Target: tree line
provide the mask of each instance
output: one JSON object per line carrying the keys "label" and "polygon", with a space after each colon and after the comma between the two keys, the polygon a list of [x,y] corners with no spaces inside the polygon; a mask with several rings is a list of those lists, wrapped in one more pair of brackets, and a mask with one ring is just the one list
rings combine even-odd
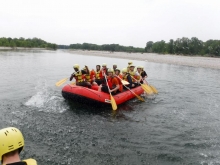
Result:
{"label": "tree line", "polygon": [[11,37],[7,38],[3,37],[4,38],[0,38],[0,46],[6,47],[10,47],[14,48],[18,47],[33,48],[43,48],[56,50],[57,49],[57,45],[53,43],[49,43],[39,38],[26,39],[21,37],[19,38],[9,38]]}
{"label": "tree line", "polygon": [[209,40],[205,42],[202,41],[195,37],[192,37],[191,39],[184,37],[183,38],[179,38],[175,40],[171,39],[170,40],[170,41],[166,43],[165,41],[152,42],[152,41],[147,42],[145,49],[145,52],[151,52],[155,53],[164,54],[191,55],[213,56],[220,56],[220,40]]}
{"label": "tree line", "polygon": [[68,46],[62,45],[58,45],[58,48],[63,49],[75,49],[90,50],[107,51],[115,52],[113,51],[122,52],[143,52],[141,53],[145,52],[145,49],[143,48],[138,48],[131,46],[122,46],[118,44],[110,44],[98,45],[89,43],[85,43],[81,44],[77,43],[78,44],[71,44]]}

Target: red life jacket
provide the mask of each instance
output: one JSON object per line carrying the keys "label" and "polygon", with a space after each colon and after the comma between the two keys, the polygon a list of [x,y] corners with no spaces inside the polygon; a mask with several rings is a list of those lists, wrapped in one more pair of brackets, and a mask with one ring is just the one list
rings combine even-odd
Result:
{"label": "red life jacket", "polygon": [[119,90],[121,93],[123,89],[123,85],[121,81],[121,80],[122,78],[121,77],[123,76],[118,75],[121,79],[120,80],[116,75],[117,80],[118,78],[119,86]]}
{"label": "red life jacket", "polygon": [[107,80],[108,85],[111,90],[113,85],[112,82],[112,78],[110,77],[108,77]]}

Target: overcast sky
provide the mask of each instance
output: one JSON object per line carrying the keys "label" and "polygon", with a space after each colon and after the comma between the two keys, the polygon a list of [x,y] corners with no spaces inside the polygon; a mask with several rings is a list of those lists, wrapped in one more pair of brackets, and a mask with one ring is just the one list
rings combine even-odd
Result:
{"label": "overcast sky", "polygon": [[220,0],[0,0],[0,37],[4,37],[19,38],[19,37],[30,38],[36,37],[52,43],[60,44],[85,43],[83,42],[98,44],[111,44],[113,43],[128,46],[145,47],[147,41],[156,41],[174,39],[185,37],[196,37],[204,41],[211,39],[220,39]]}

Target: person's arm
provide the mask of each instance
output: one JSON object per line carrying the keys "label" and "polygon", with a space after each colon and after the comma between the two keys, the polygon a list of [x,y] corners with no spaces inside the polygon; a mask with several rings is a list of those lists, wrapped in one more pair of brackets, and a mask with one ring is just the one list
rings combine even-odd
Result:
{"label": "person's arm", "polygon": [[69,80],[72,81],[73,77],[75,77],[75,76],[74,72],[73,75],[72,73]]}

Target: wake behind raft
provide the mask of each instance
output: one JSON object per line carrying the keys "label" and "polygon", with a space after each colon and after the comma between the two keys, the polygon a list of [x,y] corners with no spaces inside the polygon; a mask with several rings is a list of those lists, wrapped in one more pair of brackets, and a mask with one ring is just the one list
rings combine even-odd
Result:
{"label": "wake behind raft", "polygon": [[[86,87],[78,86],[70,84],[68,84],[64,86],[62,90],[62,96],[67,100],[69,100],[77,102],[91,106],[95,106],[102,107],[107,105],[111,105],[111,102],[110,95],[107,93],[102,92],[98,91],[98,87],[97,85],[93,85],[91,89]],[[141,86],[137,86],[139,87],[132,88],[131,91],[129,90],[126,90],[115,95],[113,95],[114,98],[117,105],[121,104],[135,97],[137,97],[131,92],[132,91],[137,95],[141,95],[144,91]]]}

